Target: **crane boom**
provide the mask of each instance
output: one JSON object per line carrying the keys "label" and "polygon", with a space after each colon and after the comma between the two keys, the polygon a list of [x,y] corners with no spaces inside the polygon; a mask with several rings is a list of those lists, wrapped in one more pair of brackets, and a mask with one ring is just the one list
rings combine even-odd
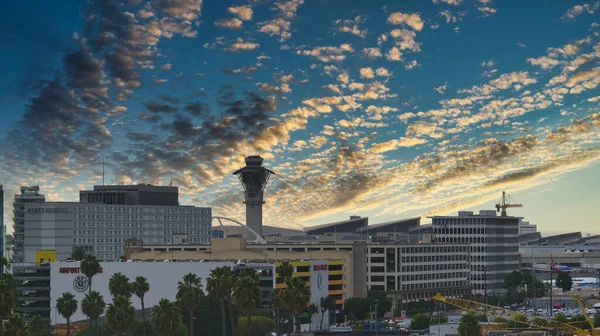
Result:
{"label": "crane boom", "polygon": [[592,329],[593,331],[595,328],[595,326],[592,320],[587,312],[587,309],[583,303],[580,297],[576,294],[572,294],[572,296],[578,304],[587,321]]}
{"label": "crane boom", "polygon": [[548,330],[552,330],[571,335],[590,335],[590,332],[577,327],[562,323],[557,321],[545,319],[538,317],[529,317],[524,314],[510,310],[506,310],[502,308],[464,299],[451,298],[443,296],[439,293],[431,299],[449,304],[467,311],[473,312],[481,314],[485,314],[489,316],[502,318],[519,323],[526,324],[534,327]]}

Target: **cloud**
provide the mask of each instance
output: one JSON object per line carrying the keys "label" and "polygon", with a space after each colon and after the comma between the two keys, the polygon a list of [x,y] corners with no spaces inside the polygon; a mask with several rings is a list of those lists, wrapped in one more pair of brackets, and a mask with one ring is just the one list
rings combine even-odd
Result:
{"label": "cloud", "polygon": [[420,43],[415,42],[416,33],[413,31],[405,29],[395,29],[390,32],[390,36],[400,40],[396,42],[396,46],[401,50],[411,50],[417,52],[421,50]]}
{"label": "cloud", "polygon": [[575,20],[576,17],[585,13],[592,14],[594,14],[600,7],[600,2],[598,1],[597,1],[593,3],[592,4],[588,3],[581,5],[577,5],[573,7],[568,10],[567,11],[562,18],[564,20]]}
{"label": "cloud", "polygon": [[462,0],[432,0],[432,1],[434,4],[443,3],[450,5],[457,6],[461,4],[462,4]]}
{"label": "cloud", "polygon": [[367,57],[372,58],[382,57],[382,54],[379,48],[366,48],[362,49],[361,53]]}
{"label": "cloud", "polygon": [[544,56],[545,57],[535,58],[527,58],[527,62],[532,65],[536,66],[540,66],[543,69],[548,70],[546,69],[551,69],[560,64],[560,62],[554,59]]}
{"label": "cloud", "polygon": [[366,22],[366,18],[363,16],[357,16],[354,20],[348,19],[343,20],[339,19],[334,21],[334,29],[339,32],[349,33],[364,39],[367,35],[367,29],[359,29],[359,24],[362,24]]}
{"label": "cloud", "polygon": [[370,79],[375,77],[375,75],[373,69],[369,67],[365,67],[367,68],[361,68],[360,71],[360,76],[363,78],[368,78]]}
{"label": "cloud", "polygon": [[414,68],[416,67],[420,67],[420,63],[419,65],[417,61],[416,61],[414,60],[409,62],[405,65],[405,69],[409,70]]}
{"label": "cloud", "polygon": [[446,81],[444,84],[445,85],[438,86],[440,87],[435,87],[434,90],[441,94],[444,94],[446,90],[448,85]]}
{"label": "cloud", "polygon": [[494,59],[491,59],[487,61],[483,60],[481,64],[481,67],[493,67],[497,64],[496,63]]}
{"label": "cloud", "polygon": [[271,36],[279,36],[279,42],[286,42],[291,36],[291,21],[296,15],[299,6],[303,4],[305,0],[289,0],[287,1],[278,1],[272,9],[280,12],[280,16],[270,20],[259,23],[259,32],[265,33]]}
{"label": "cloud", "polygon": [[242,38],[237,38],[234,43],[229,44],[229,46],[224,50],[231,52],[253,51],[253,50],[257,49],[260,45],[260,44],[243,40]]}
{"label": "cloud", "polygon": [[247,21],[251,20],[253,15],[253,11],[251,7],[249,6],[233,6],[228,8],[228,11],[233,14],[237,15],[239,19],[243,21]]}
{"label": "cloud", "polygon": [[245,66],[237,69],[227,68],[219,68],[218,70],[225,74],[233,75],[242,74],[249,74],[257,72],[257,68],[253,66]]}
{"label": "cloud", "polygon": [[394,47],[390,49],[386,55],[386,58],[391,61],[402,61],[402,52],[396,47]]}
{"label": "cloud", "polygon": [[411,14],[404,14],[400,12],[395,12],[388,16],[387,21],[388,23],[398,25],[404,24],[408,26],[417,31],[421,31],[424,25],[419,15],[415,13]]}
{"label": "cloud", "polygon": [[353,54],[354,50],[350,44],[343,44],[338,47],[332,46],[328,46],[316,47],[311,50],[298,50],[295,52],[299,55],[304,55],[313,57],[321,61],[326,63],[334,61],[342,61],[346,59],[347,54]]}
{"label": "cloud", "polygon": [[243,23],[240,19],[236,18],[229,18],[225,19],[225,18],[214,23],[215,25],[223,28],[234,29],[238,29],[242,28]]}

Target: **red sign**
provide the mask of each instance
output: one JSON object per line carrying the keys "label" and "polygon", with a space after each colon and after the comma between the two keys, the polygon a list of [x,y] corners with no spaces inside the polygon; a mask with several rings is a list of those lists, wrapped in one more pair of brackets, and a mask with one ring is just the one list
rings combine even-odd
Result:
{"label": "red sign", "polygon": [[[80,273],[80,268],[78,267],[62,267],[59,269],[59,273],[66,274],[75,274]],[[103,273],[103,270],[101,266],[98,270],[98,273]]]}
{"label": "red sign", "polygon": [[322,264],[324,265],[313,265],[313,271],[327,270],[328,269],[328,265],[326,264]]}

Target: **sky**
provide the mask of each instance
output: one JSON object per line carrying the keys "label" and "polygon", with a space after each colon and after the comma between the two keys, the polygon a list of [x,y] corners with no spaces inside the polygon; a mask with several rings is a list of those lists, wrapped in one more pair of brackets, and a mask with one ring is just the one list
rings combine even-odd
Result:
{"label": "sky", "polygon": [[346,219],[351,215],[369,216],[371,223],[418,216],[443,215],[462,210],[492,209],[504,189],[524,208],[508,211],[536,224],[544,234],[574,231],[600,233],[596,211],[600,196],[600,88],[600,1],[424,0],[420,1],[298,0],[203,1],[199,0],[77,0],[49,1],[6,2],[0,16],[0,33],[2,73],[0,80],[0,183],[4,184],[6,230],[12,233],[11,198],[20,185],[38,184],[49,201],[76,201],[79,191],[103,182],[103,161],[105,183],[146,183],[179,186],[181,204],[213,207],[213,214],[244,220],[243,190],[231,172],[244,166],[243,157],[260,154],[275,173],[265,191],[264,224],[295,228]]}

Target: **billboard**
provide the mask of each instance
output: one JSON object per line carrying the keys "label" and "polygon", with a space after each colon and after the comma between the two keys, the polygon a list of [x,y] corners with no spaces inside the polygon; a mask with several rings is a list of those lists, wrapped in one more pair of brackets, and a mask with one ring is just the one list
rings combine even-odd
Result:
{"label": "billboard", "polygon": [[[108,284],[111,277],[118,272],[128,277],[130,281],[134,281],[137,276],[144,276],[150,285],[150,290],[144,297],[146,308],[150,308],[158,304],[159,300],[163,297],[174,301],[177,291],[177,282],[181,280],[186,273],[193,273],[200,277],[204,288],[206,288],[206,280],[211,270],[219,266],[226,266],[235,267],[235,262],[166,262],[101,262],[98,274],[93,277],[91,285],[87,276],[81,273],[80,262],[52,262],[50,273],[51,277],[50,284],[51,290],[50,297],[51,301],[50,306],[55,308],[57,299],[64,293],[68,292],[74,295],[79,304],[78,309],[71,318],[71,322],[85,321],[87,317],[81,311],[81,302],[90,289],[100,292],[107,304],[113,300],[108,288]],[[52,324],[57,323],[66,323],[65,319],[59,314],[50,314]],[[134,296],[131,301],[136,310],[141,309],[141,301]]]}
{"label": "billboard", "polygon": [[38,267],[42,262],[56,262],[56,256],[57,254],[55,250],[36,250],[35,255],[35,262]]}
{"label": "billboard", "polygon": [[[328,296],[329,292],[329,285],[328,260],[312,260],[311,271],[311,295],[310,302],[319,308],[321,298]],[[321,314],[319,313],[313,315],[311,323],[311,330],[319,330],[321,319]],[[329,326],[329,313],[326,313],[323,321],[323,326]]]}

